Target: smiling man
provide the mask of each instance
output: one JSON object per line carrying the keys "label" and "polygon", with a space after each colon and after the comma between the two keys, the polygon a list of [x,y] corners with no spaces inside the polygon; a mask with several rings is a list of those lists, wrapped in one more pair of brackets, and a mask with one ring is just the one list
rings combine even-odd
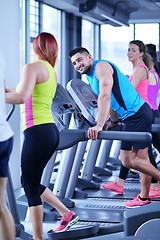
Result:
{"label": "smiling man", "polygon": [[[88,137],[93,140],[97,139],[98,135],[98,132],[102,130],[105,122],[110,116],[110,126],[114,125],[118,121],[117,116],[120,115],[125,125],[124,131],[141,132],[151,132],[152,117],[152,111],[147,103],[143,100],[123,73],[119,69],[116,65],[106,60],[94,60],[88,50],[82,47],[73,49],[69,52],[69,56],[74,67],[80,74],[86,74],[86,77],[94,93],[98,95],[98,113],[97,122],[96,126],[92,127],[88,129]],[[160,172],[154,167],[150,164],[148,156],[148,149],[149,143],[141,142],[130,142],[122,141],[121,147],[120,158],[124,166],[135,169],[146,174],[143,174],[142,188],[141,195],[136,197],[137,205],[142,205],[150,203],[149,195],[150,179],[150,175],[160,181]],[[139,204],[140,200],[142,202]]]}

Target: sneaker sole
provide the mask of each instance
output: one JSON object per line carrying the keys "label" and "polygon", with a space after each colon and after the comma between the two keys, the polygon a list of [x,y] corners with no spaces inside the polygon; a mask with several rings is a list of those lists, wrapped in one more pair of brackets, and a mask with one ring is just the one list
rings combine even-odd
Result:
{"label": "sneaker sole", "polygon": [[71,221],[69,223],[66,227],[65,230],[67,230],[71,227],[78,222],[79,218],[79,216],[78,216]]}
{"label": "sneaker sole", "polygon": [[126,180],[131,181],[139,181],[141,179],[137,178],[133,178],[130,177],[126,178]]}
{"label": "sneaker sole", "polygon": [[157,196],[153,195],[154,196],[150,195],[149,194],[149,198],[153,198],[151,199],[156,198],[160,198],[160,195]]}
{"label": "sneaker sole", "polygon": [[64,232],[71,228],[72,226],[78,222],[79,218],[79,216],[77,216],[77,217],[70,221],[68,225],[62,230],[60,231],[56,231],[59,232]]}
{"label": "sneaker sole", "polygon": [[123,205],[127,208],[135,208],[143,206],[150,204],[152,203],[150,202],[151,203],[147,203],[140,205],[133,206],[129,206]]}

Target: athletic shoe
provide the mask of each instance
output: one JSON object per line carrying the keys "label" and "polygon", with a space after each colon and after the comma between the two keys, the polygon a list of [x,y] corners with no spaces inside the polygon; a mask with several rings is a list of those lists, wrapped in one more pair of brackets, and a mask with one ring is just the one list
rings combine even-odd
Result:
{"label": "athletic shoe", "polygon": [[126,180],[139,180],[139,173],[136,173],[130,170],[128,173]]}
{"label": "athletic shoe", "polygon": [[102,184],[102,187],[107,190],[115,192],[119,194],[123,194],[124,190],[124,187],[119,185],[114,181],[115,182],[111,182],[106,184]]}
{"label": "athletic shoe", "polygon": [[140,195],[137,195],[133,200],[125,202],[124,205],[128,208],[134,208],[149,204],[151,203],[150,199],[149,198],[145,200],[141,200],[140,197]]}
{"label": "athletic shoe", "polygon": [[160,198],[160,190],[156,191],[158,190],[156,190],[152,187],[150,187],[149,196],[151,198]]}
{"label": "athletic shoe", "polygon": [[68,230],[69,228],[78,222],[79,218],[79,216],[77,216],[77,215],[74,211],[70,211],[69,215],[66,217],[61,218],[60,222],[60,226],[53,231],[56,232],[60,232]]}

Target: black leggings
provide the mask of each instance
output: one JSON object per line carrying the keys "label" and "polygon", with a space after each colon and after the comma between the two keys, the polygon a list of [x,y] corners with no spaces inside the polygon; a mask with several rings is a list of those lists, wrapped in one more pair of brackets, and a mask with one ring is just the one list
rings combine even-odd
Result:
{"label": "black leggings", "polygon": [[33,206],[37,206],[42,204],[41,197],[40,198],[41,195],[44,191],[46,187],[40,184],[41,179],[43,171],[47,163],[57,148],[59,143],[59,132],[55,124],[54,123],[51,123],[47,124],[43,124],[32,127],[24,131],[24,139],[21,157],[21,163],[22,175],[21,179],[24,190],[28,200],[28,203],[29,207]]}

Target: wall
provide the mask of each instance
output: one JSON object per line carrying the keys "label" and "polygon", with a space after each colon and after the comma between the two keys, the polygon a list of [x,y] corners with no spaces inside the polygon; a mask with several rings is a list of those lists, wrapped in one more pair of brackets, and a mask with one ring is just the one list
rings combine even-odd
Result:
{"label": "wall", "polygon": [[[5,73],[6,85],[14,88],[19,81],[20,75],[20,0],[6,0],[4,1],[0,1],[0,28],[1,32],[0,43],[0,48],[5,58],[6,64]],[[16,106],[16,109],[11,118],[10,121],[11,126],[15,134],[14,137],[14,145],[10,160],[10,164],[11,174],[13,182],[14,188],[16,189],[20,187],[20,123],[19,110],[19,106]],[[8,105],[7,108],[8,110]]]}

